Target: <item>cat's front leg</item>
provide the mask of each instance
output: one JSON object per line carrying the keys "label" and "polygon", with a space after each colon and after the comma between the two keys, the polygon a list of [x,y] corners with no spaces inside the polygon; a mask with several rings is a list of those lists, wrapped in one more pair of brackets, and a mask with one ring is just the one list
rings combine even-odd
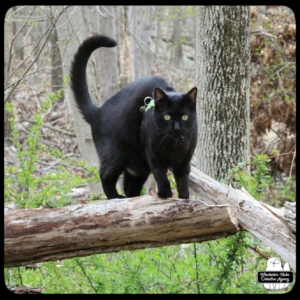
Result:
{"label": "cat's front leg", "polygon": [[188,184],[190,169],[190,163],[183,165],[173,170],[178,192],[178,197],[182,199],[189,199],[189,191]]}
{"label": "cat's front leg", "polygon": [[169,198],[173,196],[173,194],[171,190],[170,183],[167,177],[167,168],[154,168],[153,167],[152,172],[157,183],[158,190],[158,194],[157,192],[159,198]]}

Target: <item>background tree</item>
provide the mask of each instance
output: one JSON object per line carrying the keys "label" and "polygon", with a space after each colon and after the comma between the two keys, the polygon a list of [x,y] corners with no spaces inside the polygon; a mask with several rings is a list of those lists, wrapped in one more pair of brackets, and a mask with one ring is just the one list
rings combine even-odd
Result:
{"label": "background tree", "polygon": [[244,6],[205,6],[197,8],[198,14],[197,33],[196,74],[197,84],[199,89],[197,111],[198,115],[199,133],[197,148],[197,156],[196,165],[201,171],[217,180],[224,179],[229,169],[241,161],[249,160],[250,148],[249,143],[250,107],[249,103],[250,61],[250,29],[249,25],[250,13],[250,7]]}
{"label": "background tree", "polygon": [[[154,74],[155,70],[154,63],[153,54],[150,47],[151,41],[151,26],[154,14],[154,8],[150,6],[129,6],[127,18],[130,30],[130,38],[131,66],[131,82],[145,76],[149,75]],[[142,44],[141,39],[143,42]]]}
{"label": "background tree", "polygon": [[53,93],[61,89],[62,87],[63,79],[63,75],[62,62],[59,44],[58,33],[57,35],[57,30],[58,29],[54,28],[53,33],[50,38],[51,48],[51,61],[52,69],[51,78],[52,82],[51,84]]}
{"label": "background tree", "polygon": [[[119,91],[119,72],[118,61],[116,58],[118,55],[117,48],[103,48],[99,51],[95,52],[94,57],[94,64],[95,64],[93,76],[96,76],[97,88],[97,94],[98,98],[97,105],[100,106],[109,98]],[[92,14],[98,14],[98,18],[92,18],[93,29],[89,35],[99,33],[109,36],[116,39],[116,30],[115,21],[110,14],[114,15],[116,10],[114,6],[105,6],[97,9],[95,7],[91,8],[87,7],[86,9],[86,16],[85,20],[88,22]]]}

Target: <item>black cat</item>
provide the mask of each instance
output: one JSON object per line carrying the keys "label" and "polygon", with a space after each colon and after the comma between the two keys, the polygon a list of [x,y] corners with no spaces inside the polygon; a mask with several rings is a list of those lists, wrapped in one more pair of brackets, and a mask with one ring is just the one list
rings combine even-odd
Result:
{"label": "black cat", "polygon": [[[127,197],[139,196],[144,183],[152,171],[158,186],[158,196],[162,198],[172,197],[172,193],[166,170],[171,169],[175,177],[179,198],[189,199],[188,180],[190,169],[190,163],[197,141],[197,127],[196,104],[197,89],[193,88],[186,94],[179,93],[167,82],[163,78],[156,76],[145,77],[134,82],[125,87],[105,102],[100,109],[91,100],[86,81],[86,68],[87,62],[92,52],[99,47],[113,47],[117,45],[116,41],[103,35],[95,35],[85,40],[78,49],[71,67],[71,85],[77,105],[84,118],[91,126],[93,139],[100,161],[100,176],[105,194],[109,198],[124,198],[117,191],[115,186],[120,175],[124,171],[124,192]],[[144,100],[147,96],[153,99],[144,112],[140,109],[144,104]]]}

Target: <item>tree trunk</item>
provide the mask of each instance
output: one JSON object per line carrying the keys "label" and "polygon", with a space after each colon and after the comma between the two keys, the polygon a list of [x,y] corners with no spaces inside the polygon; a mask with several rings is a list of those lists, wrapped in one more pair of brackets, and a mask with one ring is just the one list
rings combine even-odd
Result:
{"label": "tree trunk", "polygon": [[[151,28],[153,13],[152,7],[140,6],[130,6],[128,10],[128,20],[130,27],[130,31],[133,35],[130,35],[131,53],[131,80],[134,81],[142,77],[150,75],[155,72],[154,61],[153,55],[149,49],[151,46]],[[147,47],[144,45],[146,43]]]}
{"label": "tree trunk", "polygon": [[[101,52],[97,52],[93,55],[92,59],[95,65],[95,72],[94,76],[96,77],[98,97],[99,101],[95,103],[99,106],[102,106],[106,100],[115,94],[119,91],[119,79],[118,58],[117,47],[113,48],[101,48]],[[114,16],[116,10],[111,6],[103,6],[102,9],[103,15],[98,13],[97,18],[92,19],[93,27],[94,29],[92,33],[100,33],[108,36],[116,40],[115,20],[107,13],[107,11]]]}
{"label": "tree trunk", "polygon": [[174,8],[174,12],[177,17],[173,21],[173,33],[171,39],[172,42],[171,49],[170,65],[171,65],[176,68],[182,68],[183,55],[182,40],[182,29],[183,23],[181,10]]}
{"label": "tree trunk", "polygon": [[249,160],[249,125],[250,121],[249,112],[250,108],[249,101],[249,85],[250,49],[249,6],[202,6],[197,8],[198,15],[197,20],[197,47],[196,58],[197,64],[196,75],[197,85],[199,89],[197,109],[199,128],[196,165],[199,170],[219,181],[224,178],[229,170],[241,161]]}
{"label": "tree trunk", "polygon": [[[55,260],[79,256],[84,256],[99,253],[155,247],[191,242],[198,242],[221,237],[237,232],[237,226],[248,231],[272,248],[277,253],[296,271],[296,241],[293,227],[289,225],[295,223],[295,207],[287,207],[287,214],[282,211],[261,203],[252,198],[249,194],[229,187],[219,183],[193,167],[190,176],[190,185],[202,201],[178,199],[159,199],[155,197],[147,196],[125,199],[116,199],[92,204],[71,206],[63,208],[51,209],[38,209],[5,211],[4,241],[5,267],[18,266],[42,261]],[[289,224],[284,221],[282,215],[288,215]]]}
{"label": "tree trunk", "polygon": [[[62,63],[58,37],[56,28],[53,28],[53,33],[50,37],[51,49],[51,68],[52,66],[51,73],[51,83],[52,91],[54,92],[61,89],[62,88],[63,78]],[[63,96],[61,100],[65,99],[63,98]]]}
{"label": "tree trunk", "polygon": [[214,239],[227,236],[238,231],[237,221],[226,205],[216,206],[208,206],[201,201],[178,199],[161,199],[150,196],[122,199],[117,199],[90,204],[72,206],[54,209],[33,209],[8,211],[5,215],[5,267],[24,265],[44,261],[62,259],[79,256],[84,256],[93,254],[154,247]]}
{"label": "tree trunk", "polygon": [[[59,41],[60,51],[62,55],[63,67],[63,72],[64,76],[69,75],[71,62],[81,42],[89,36],[88,28],[84,22],[82,9],[83,11],[84,7],[70,7],[61,18],[57,26],[57,30]],[[82,159],[92,166],[99,167],[99,161],[92,138],[90,126],[83,119],[77,107],[70,87],[68,87],[65,92],[65,96],[68,101],[69,107],[73,117],[75,130]],[[95,78],[91,69],[90,63],[87,69],[87,79],[91,96],[93,100],[97,99],[97,90]],[[90,192],[99,193],[103,192],[101,184],[97,182],[98,183],[88,183]]]}
{"label": "tree trunk", "polygon": [[[8,82],[8,77],[10,74],[9,70],[10,68],[10,62],[12,58],[11,52],[13,52],[10,48],[12,45],[12,40],[14,36],[15,32],[14,26],[8,26],[6,20],[5,24],[4,33],[5,31],[4,40],[4,86],[5,88]],[[4,132],[5,144],[10,146],[12,143],[9,139],[5,139],[11,136],[11,125],[9,120],[11,117],[11,113],[5,110],[4,113]],[[12,7],[14,8],[9,9],[6,14],[6,18],[9,18],[14,10],[16,9],[16,7]],[[15,24],[15,22],[12,23]]]}
{"label": "tree trunk", "polygon": [[[16,36],[17,34],[17,38],[14,39],[14,51],[16,51],[14,55],[15,57],[21,60],[25,59],[24,58],[24,37],[27,33],[25,32],[26,26],[24,28],[24,22],[18,22],[14,21],[13,23],[12,21],[13,32],[13,36]],[[11,8],[13,12],[14,15],[17,16],[17,14],[16,12],[22,7],[18,6],[15,6]],[[11,14],[11,12],[8,13]]]}
{"label": "tree trunk", "polygon": [[125,32],[124,28],[118,23],[119,20],[127,29],[128,25],[128,6],[118,6],[116,9],[116,17],[118,21],[114,22],[116,23],[116,32],[117,40],[119,44],[118,51],[119,49],[119,62],[118,66],[120,71],[120,88],[124,87],[130,83],[131,71],[130,43],[130,39],[129,35]]}

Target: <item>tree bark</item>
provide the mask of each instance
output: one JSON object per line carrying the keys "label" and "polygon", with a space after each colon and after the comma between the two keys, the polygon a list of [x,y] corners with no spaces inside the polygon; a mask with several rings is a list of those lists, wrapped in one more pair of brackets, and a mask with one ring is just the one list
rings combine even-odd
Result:
{"label": "tree bark", "polygon": [[[18,51],[14,54],[16,56],[15,57],[21,60],[25,59],[24,58],[24,42],[23,40],[26,33],[27,35],[26,28],[26,27],[23,22],[12,22],[13,32],[13,36],[17,35],[17,36],[14,40],[14,51]],[[22,7],[18,6],[15,6],[11,8],[11,9],[15,15],[17,15],[17,11]],[[9,14],[11,13],[9,10]],[[30,9],[29,7],[28,10]]]}
{"label": "tree bark", "polygon": [[130,39],[129,35],[125,32],[124,28],[120,24],[120,23],[124,25],[126,29],[128,25],[128,6],[116,6],[116,19],[115,24],[117,40],[119,44],[118,51],[119,49],[119,61],[118,65],[120,72],[120,89],[126,86],[132,81],[130,80],[131,74],[131,68],[130,45]]}
{"label": "tree bark", "polygon": [[5,215],[5,267],[10,267],[31,264],[37,262],[62,259],[93,254],[154,247],[191,242],[200,242],[230,235],[238,231],[237,221],[226,205],[209,206],[200,201],[179,199],[161,199],[150,196],[142,196],[128,199],[117,199],[91,204],[71,206],[63,208],[51,209],[33,209],[8,211]]}
{"label": "tree bark", "polygon": [[[98,102],[95,103],[99,106],[102,106],[106,100],[115,94],[120,90],[119,85],[119,77],[118,58],[117,47],[113,48],[101,48],[100,52],[95,52],[92,58],[94,65],[94,75],[96,79],[97,84]],[[113,15],[115,14],[115,8],[112,6],[105,6],[98,9],[102,9],[103,16],[98,12],[97,17],[92,19],[93,29],[93,33],[100,33],[108,36],[114,39],[116,39],[115,21],[107,12]]]}
{"label": "tree bark", "polygon": [[228,171],[240,161],[249,160],[250,146],[249,138],[250,110],[249,98],[250,70],[250,49],[249,6],[203,6],[197,8],[198,15],[197,20],[196,80],[199,92],[198,97],[197,109],[199,128],[199,132],[197,148],[197,160],[196,165],[199,170],[219,181],[225,177]]}
{"label": "tree bark", "polygon": [[[153,14],[153,10],[151,7],[141,6],[129,6],[128,13],[128,20],[130,27],[130,32],[132,33],[130,36],[131,67],[131,81],[134,81],[142,77],[150,75],[154,73],[155,69],[153,55],[149,49],[151,46],[151,27]],[[145,43],[148,47],[148,48],[144,45]],[[144,44],[139,41],[140,39]]]}
{"label": "tree bark", "polygon": [[170,64],[177,68],[182,68],[183,53],[182,52],[182,29],[183,23],[180,16],[177,17],[179,18],[173,21],[174,27],[172,37],[173,42],[172,49],[172,53],[174,50],[174,55],[171,55],[171,59]]}
{"label": "tree bark", "polygon": [[[51,68],[52,66],[51,73],[51,81],[52,91],[54,92],[61,89],[62,88],[63,80],[63,73],[61,55],[59,46],[59,42],[56,28],[53,28],[53,33],[50,37],[51,51]],[[64,100],[64,97],[62,93],[62,99],[60,100]]]}

